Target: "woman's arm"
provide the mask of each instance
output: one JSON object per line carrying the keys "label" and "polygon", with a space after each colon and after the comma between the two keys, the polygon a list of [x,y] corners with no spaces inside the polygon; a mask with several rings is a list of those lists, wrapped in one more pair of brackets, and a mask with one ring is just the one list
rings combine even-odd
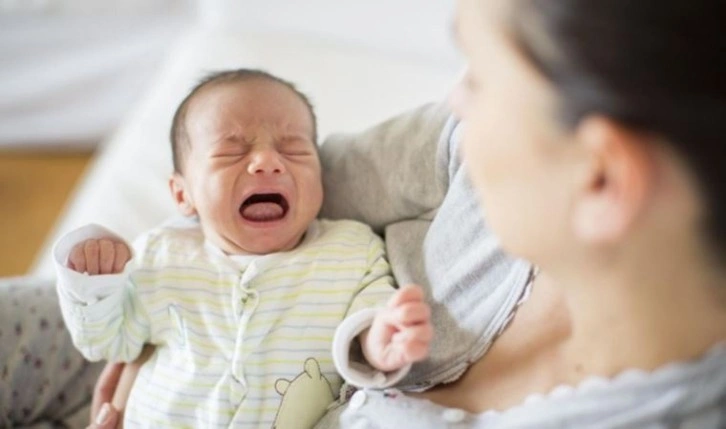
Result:
{"label": "woman's arm", "polygon": [[416,218],[437,208],[443,199],[448,185],[447,166],[441,163],[437,153],[441,146],[442,132],[451,111],[443,104],[429,104],[395,117],[360,133],[333,135],[325,140],[320,150],[325,196],[321,216],[329,218],[352,218],[371,225],[377,233],[382,233],[385,226],[399,221]]}
{"label": "woman's arm", "polygon": [[94,390],[91,414],[91,423],[90,428],[105,429],[119,428],[123,426],[123,414],[134,382],[142,365],[149,359],[155,350],[155,346],[145,345],[141,354],[134,362],[127,364],[107,364],[97,382]]}

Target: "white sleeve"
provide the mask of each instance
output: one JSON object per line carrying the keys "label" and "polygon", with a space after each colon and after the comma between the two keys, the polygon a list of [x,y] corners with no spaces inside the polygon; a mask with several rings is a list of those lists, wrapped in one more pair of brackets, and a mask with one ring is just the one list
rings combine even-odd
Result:
{"label": "white sleeve", "polygon": [[127,264],[123,273],[109,275],[91,275],[78,273],[66,267],[68,257],[74,245],[88,239],[106,237],[124,241],[105,228],[97,225],[89,225],[68,233],[57,242],[53,250],[53,257],[58,275],[57,288],[61,310],[66,325],[76,348],[90,361],[106,360],[129,362],[137,358],[145,342],[150,339],[150,321],[130,282],[131,263]]}
{"label": "white sleeve", "polygon": [[396,371],[385,373],[374,368],[362,359],[362,353],[359,361],[353,359],[351,355],[351,348],[358,339],[359,334],[371,326],[378,310],[373,308],[366,308],[346,317],[336,330],[333,342],[333,359],[337,372],[351,385],[362,388],[386,388],[394,385],[406,376],[411,368],[410,364]]}
{"label": "white sleeve", "polygon": [[53,249],[53,257],[57,275],[58,291],[73,303],[85,305],[92,304],[117,292],[124,287],[128,275],[126,271],[118,274],[96,275],[91,276],[86,273],[79,273],[67,267],[67,261],[73,246],[83,241],[90,239],[111,238],[122,241],[129,246],[121,237],[104,227],[94,224],[90,224],[67,233],[56,242]]}

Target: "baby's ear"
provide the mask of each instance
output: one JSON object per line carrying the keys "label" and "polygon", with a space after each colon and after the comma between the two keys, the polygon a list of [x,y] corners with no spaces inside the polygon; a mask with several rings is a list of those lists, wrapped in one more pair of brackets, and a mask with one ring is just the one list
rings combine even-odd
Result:
{"label": "baby's ear", "polygon": [[175,171],[169,180],[169,185],[173,200],[176,203],[180,213],[185,216],[189,217],[197,215],[190,193],[187,190],[187,185],[183,176]]}

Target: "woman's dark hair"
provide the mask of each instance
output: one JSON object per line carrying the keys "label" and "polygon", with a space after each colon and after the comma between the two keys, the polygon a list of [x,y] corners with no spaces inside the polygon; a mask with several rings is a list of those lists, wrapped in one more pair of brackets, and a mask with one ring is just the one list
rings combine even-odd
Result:
{"label": "woman's dark hair", "polygon": [[726,0],[516,0],[509,23],[516,46],[534,66],[553,83],[559,93],[562,118],[568,126],[573,126],[586,116],[593,113],[605,115],[630,128],[662,136],[686,161],[698,179],[707,203],[706,233],[724,261],[726,257]]}

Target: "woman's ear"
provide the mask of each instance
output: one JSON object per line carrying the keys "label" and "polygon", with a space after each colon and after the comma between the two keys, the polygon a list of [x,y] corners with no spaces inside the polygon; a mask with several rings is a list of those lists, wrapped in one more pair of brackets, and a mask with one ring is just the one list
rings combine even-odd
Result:
{"label": "woman's ear", "polygon": [[176,203],[180,213],[183,215],[188,217],[197,215],[196,210],[190,194],[187,190],[186,182],[183,176],[175,171],[169,180],[169,186],[173,199]]}
{"label": "woman's ear", "polygon": [[579,239],[593,244],[614,242],[622,238],[632,226],[643,211],[649,194],[654,184],[654,169],[647,136],[633,131],[607,118],[600,116],[592,116],[581,121],[575,132],[576,143],[584,147],[592,161],[588,165],[582,183],[582,189],[575,202],[573,214],[573,225],[575,234]]}

